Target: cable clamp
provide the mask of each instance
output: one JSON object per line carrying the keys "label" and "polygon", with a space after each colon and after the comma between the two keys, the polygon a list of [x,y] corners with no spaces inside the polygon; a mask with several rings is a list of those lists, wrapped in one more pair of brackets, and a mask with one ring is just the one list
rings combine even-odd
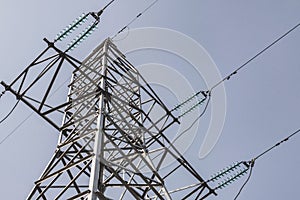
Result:
{"label": "cable clamp", "polygon": [[249,167],[253,168],[255,163],[255,160],[257,159],[254,158],[248,162],[249,166]]}
{"label": "cable clamp", "polygon": [[4,90],[4,91],[0,93],[0,98],[5,94],[6,90]]}

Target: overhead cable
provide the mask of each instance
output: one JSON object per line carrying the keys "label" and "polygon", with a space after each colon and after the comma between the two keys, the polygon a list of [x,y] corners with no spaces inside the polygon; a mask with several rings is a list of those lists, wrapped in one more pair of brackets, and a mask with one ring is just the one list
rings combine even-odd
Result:
{"label": "overhead cable", "polygon": [[288,141],[289,139],[293,137],[299,133],[300,133],[300,129],[297,130],[284,139],[274,145],[263,152],[254,158],[254,160],[256,160],[260,158],[264,155],[268,153],[283,143]]}
{"label": "overhead cable", "polygon": [[266,51],[271,47],[277,43],[288,35],[293,31],[299,27],[300,25],[300,23],[298,23],[298,24],[291,28],[286,32],[270,44],[256,54],[245,62],[245,63],[240,66],[231,73],[223,78],[223,79],[218,82],[210,88],[210,92],[218,86],[225,81],[230,79],[233,75],[237,74],[238,71],[242,69],[255,59],[265,52]]}
{"label": "overhead cable", "polygon": [[17,101],[13,107],[10,111],[4,118],[0,120],[0,124],[4,122],[13,112],[17,106],[20,101],[21,100],[17,100]]}
{"label": "overhead cable", "polygon": [[154,1],[141,12],[137,15],[126,25],[117,32],[112,38],[113,39],[118,35],[124,31],[124,30],[129,29],[129,26],[133,23],[145,13],[155,5],[159,0],[156,0]]}

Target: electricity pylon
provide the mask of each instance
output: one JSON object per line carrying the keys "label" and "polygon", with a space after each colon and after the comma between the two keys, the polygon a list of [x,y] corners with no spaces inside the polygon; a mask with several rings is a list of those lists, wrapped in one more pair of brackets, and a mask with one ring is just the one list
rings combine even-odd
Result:
{"label": "electricity pylon", "polygon": [[[9,91],[15,95],[18,100],[24,103],[56,129],[59,133],[59,140],[53,156],[32,190],[27,199],[86,199],[90,200],[105,199],[204,199],[212,194],[216,195],[216,190],[222,189],[242,176],[249,170],[249,162],[239,162],[221,171],[205,181],[180,153],[168,138],[171,126],[179,123],[179,119],[191,112],[205,101],[209,102],[210,96],[208,92],[199,91],[169,111],[166,106],[137,70],[114,45],[111,40],[107,39],[101,44],[82,62],[68,54],[74,49],[96,29],[102,13],[113,1],[112,0],[100,11],[81,15],[62,31],[57,36],[53,42],[46,39],[47,47],[18,77],[9,84],[2,81],[5,91]],[[68,86],[67,101],[52,101],[51,97],[62,86],[60,77],[66,75],[62,71],[70,70],[70,66],[72,70],[71,82]],[[55,45],[80,30],[78,34],[63,51]],[[174,113],[181,109],[185,110],[176,117]],[[89,20],[91,25],[84,27]],[[207,183],[215,185],[210,187]]]}
{"label": "electricity pylon", "polygon": [[[6,89],[11,92],[59,131],[59,140],[54,154],[29,195],[28,199],[176,199],[204,199],[215,192],[172,144],[165,133],[172,125],[179,123],[178,118],[173,115],[135,67],[128,62],[125,57],[108,38],[94,50],[83,62],[79,61],[56,48],[54,44],[44,39],[48,44],[47,49],[9,85],[2,82]],[[72,66],[75,70],[73,71],[66,102],[56,106],[51,106],[46,103],[60,70],[66,64]],[[27,95],[33,87],[41,78],[51,78],[40,100]],[[38,76],[31,81],[27,81],[29,71],[38,65],[43,66]],[[63,119],[61,125],[49,116],[53,113],[60,113]],[[53,48],[57,53],[53,56],[45,53]],[[171,159],[171,165],[166,166]],[[16,91],[13,87],[17,87]]]}
{"label": "electricity pylon", "polygon": [[[218,174],[206,182],[180,153],[167,137],[166,133],[172,125],[179,123],[180,118],[193,110],[205,100],[198,101],[177,118],[173,113],[201,95],[207,96],[203,91],[197,93],[170,111],[134,66],[130,64],[109,38],[101,44],[82,62],[67,53],[74,49],[94,31],[98,24],[102,13],[113,1],[110,1],[102,10],[82,15],[57,35],[56,39],[52,42],[46,39],[47,47],[18,77],[9,84],[1,82],[6,91],[13,93],[19,101],[23,102],[55,128],[59,133],[59,140],[53,156],[43,172],[36,182],[27,199],[86,199],[90,200],[107,199],[204,199],[212,194],[216,195],[215,190],[232,180],[227,180],[219,186],[213,189],[207,185],[210,182],[220,178],[224,173]],[[51,97],[61,86],[59,77],[65,69],[69,69],[73,70],[66,102],[52,104]],[[56,43],[63,40],[84,25],[90,19],[91,23],[72,40],[64,51],[57,47]]]}

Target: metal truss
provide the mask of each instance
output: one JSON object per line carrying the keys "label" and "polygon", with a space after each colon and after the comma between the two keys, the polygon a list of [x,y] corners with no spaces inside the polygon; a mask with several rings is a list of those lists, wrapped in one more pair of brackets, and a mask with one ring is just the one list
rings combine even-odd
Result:
{"label": "metal truss", "polygon": [[[12,93],[42,117],[60,132],[58,144],[55,153],[41,175],[27,199],[87,199],[91,200],[104,199],[204,199],[208,196],[215,193],[198,173],[172,144],[168,138],[166,133],[172,125],[179,123],[178,119],[170,112],[154,91],[138,72],[136,68],[129,63],[124,56],[108,38],[98,46],[84,61],[80,62],[58,49],[51,43],[46,40],[49,47],[9,85],[2,83]],[[64,63],[74,68],[67,98],[67,102],[52,107],[46,103],[57,76]],[[39,101],[27,95],[30,90],[51,69],[55,69],[45,90]],[[45,66],[35,79],[25,86],[29,71],[39,63]],[[59,113],[63,120],[60,125],[48,116],[52,113]],[[42,56],[51,48],[57,53],[42,59]],[[171,165],[165,164],[172,159]],[[13,89],[17,85],[18,90]]]}
{"label": "metal truss", "polygon": [[62,117],[64,113],[63,108],[71,102],[63,102],[53,106],[49,100],[52,92],[60,87],[58,77],[60,72],[66,68],[71,72],[75,69],[80,70],[79,67],[81,64],[81,62],[54,46],[54,43],[50,42],[46,39],[43,40],[48,44],[46,49],[39,55],[37,57],[18,77],[9,84],[4,83],[6,82],[1,81],[1,83],[5,88],[8,91],[12,92],[16,97],[16,98],[24,103],[49,123],[56,129],[59,130],[61,123],[61,118],[57,117],[57,114]]}

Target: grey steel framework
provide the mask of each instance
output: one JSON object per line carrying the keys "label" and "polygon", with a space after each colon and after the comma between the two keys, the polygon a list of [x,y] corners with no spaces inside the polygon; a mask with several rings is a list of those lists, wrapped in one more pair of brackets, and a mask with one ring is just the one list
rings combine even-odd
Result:
{"label": "grey steel framework", "polygon": [[[178,118],[173,115],[139,73],[136,68],[129,63],[124,56],[108,38],[101,44],[82,62],[61,51],[50,42],[45,39],[48,44],[47,49],[9,85],[1,83],[20,100],[26,104],[59,131],[59,140],[54,154],[29,195],[28,199],[154,199],[204,199],[215,192],[172,144],[165,133],[173,125],[179,123]],[[54,84],[60,71],[66,64],[74,69],[69,87],[67,101],[56,106],[51,106],[47,103]],[[47,77],[51,77],[49,83],[39,99],[28,95],[33,86],[49,73]],[[37,77],[31,81],[27,80],[29,71],[38,66],[42,66]],[[53,113],[59,114],[63,118],[62,125],[57,122],[57,114],[53,118]],[[166,167],[166,162],[172,159],[173,163]],[[48,54],[50,50],[56,52],[52,55]]]}

